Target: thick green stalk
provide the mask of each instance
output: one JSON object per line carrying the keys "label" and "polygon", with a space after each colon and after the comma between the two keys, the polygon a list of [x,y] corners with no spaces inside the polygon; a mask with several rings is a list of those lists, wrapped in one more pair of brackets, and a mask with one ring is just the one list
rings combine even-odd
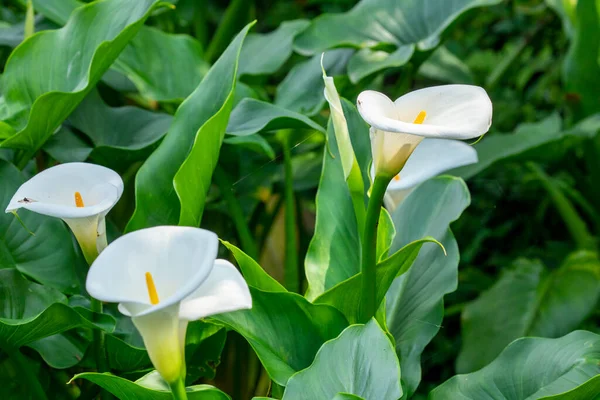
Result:
{"label": "thick green stalk", "polygon": [[282,143],[283,147],[285,175],[285,188],[284,192],[285,202],[285,285],[288,290],[297,293],[299,292],[298,254],[297,248],[296,227],[296,214],[294,193],[293,184],[293,173],[291,159],[291,150],[288,135],[283,135]]}
{"label": "thick green stalk", "polygon": [[251,10],[254,4],[253,0],[232,0],[229,4],[207,49],[205,55],[205,59],[211,63],[215,62],[221,54],[227,47],[237,32],[251,20]]}
{"label": "thick green stalk", "polygon": [[579,249],[595,249],[594,240],[587,228],[585,223],[581,218],[576,210],[571,203],[549,176],[536,164],[528,161],[527,166],[533,172],[542,184],[548,193],[567,227],[568,231]]}
{"label": "thick green stalk", "polygon": [[29,391],[34,395],[34,399],[41,400],[48,400],[46,394],[37,377],[34,373],[31,365],[29,365],[27,361],[18,348],[12,351],[8,351],[8,354],[12,361],[15,363],[23,377],[25,377],[27,382]]}
{"label": "thick green stalk", "polygon": [[232,218],[241,242],[242,248],[249,256],[258,261],[258,249],[251,231],[246,220],[246,218],[239,202],[236,198],[232,190],[233,185],[229,177],[221,167],[217,165],[213,176],[228,207],[229,213]]}
{"label": "thick green stalk", "polygon": [[177,381],[169,384],[174,400],[186,400],[188,399],[184,381],[183,379],[178,379]]}
{"label": "thick green stalk", "polygon": [[374,180],[368,205],[365,223],[365,227],[362,244],[362,252],[361,271],[362,277],[360,322],[366,322],[375,315],[378,305],[376,302],[376,277],[377,229],[383,201],[387,187],[392,178],[387,176],[377,175]]}

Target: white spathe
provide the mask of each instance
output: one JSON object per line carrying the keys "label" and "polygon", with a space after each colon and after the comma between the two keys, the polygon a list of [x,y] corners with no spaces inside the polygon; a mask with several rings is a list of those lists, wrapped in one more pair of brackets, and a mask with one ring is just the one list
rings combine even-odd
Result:
{"label": "white spathe", "polygon": [[[216,260],[219,238],[212,232],[198,228],[169,226],[161,226],[136,231],[125,235],[111,243],[92,265],[87,277],[86,288],[90,295],[102,301],[119,303],[119,310],[124,314],[131,317],[142,336],[150,357],[155,367],[167,382],[173,382],[179,379],[185,367],[183,355],[187,322],[216,314],[251,308],[252,302],[248,286],[238,270],[226,260]],[[159,301],[152,305],[146,280],[146,272],[151,274]]]}
{"label": "white spathe", "polygon": [[[364,91],[358,97],[357,104],[360,114],[371,127],[373,162],[377,174],[395,175],[401,170],[411,154],[424,137],[463,140],[481,136],[488,131],[492,121],[492,102],[483,88],[469,85],[444,85],[417,90],[404,95],[393,102],[384,94],[374,91]],[[420,123],[413,123],[422,110],[426,113],[424,121]]]}
{"label": "white spathe", "polygon": [[476,163],[478,162],[478,158],[477,153],[474,147],[466,143],[457,140],[425,138],[417,147],[407,161],[400,174],[392,180],[388,186],[386,193],[385,202],[386,206],[390,212],[397,207],[412,190],[416,186],[429,179],[452,169]]}
{"label": "white spathe", "polygon": [[324,86],[324,96],[328,103],[330,108],[330,112],[337,144],[340,155],[345,180],[350,174],[355,157],[349,133],[347,122],[344,114],[340,97],[335,86],[334,79],[326,74],[323,64],[324,52],[321,57],[321,66],[323,74]]}
{"label": "white spathe", "polygon": [[[36,175],[20,186],[7,207],[5,212],[14,212],[21,207],[40,214],[63,219],[72,230],[89,262],[106,246],[105,217],[120,198],[123,192],[123,182],[120,176],[110,169],[98,165],[86,163],[65,163],[47,169]],[[76,191],[80,194],[85,207],[77,207],[75,200]]]}

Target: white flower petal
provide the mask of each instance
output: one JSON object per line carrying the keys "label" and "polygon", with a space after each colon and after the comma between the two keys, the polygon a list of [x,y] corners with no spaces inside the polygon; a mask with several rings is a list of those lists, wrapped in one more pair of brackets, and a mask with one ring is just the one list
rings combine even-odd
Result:
{"label": "white flower petal", "polygon": [[333,123],[335,135],[344,173],[344,178],[347,179],[350,173],[354,159],[354,152],[349,134],[347,122],[344,114],[340,97],[335,86],[334,79],[326,75],[326,72],[323,66],[323,60],[325,53],[322,54],[321,61],[321,66],[323,73],[323,78],[325,86],[324,91],[324,96],[329,105],[331,117]]}
{"label": "white flower petal", "polygon": [[133,317],[132,320],[142,337],[149,356],[155,368],[161,375],[165,381],[172,383],[178,380],[183,370],[184,363],[181,340],[181,325],[178,316],[178,303],[168,307],[147,315]]}
{"label": "white flower petal", "polygon": [[214,267],[209,276],[199,288],[181,303],[180,312],[180,318],[192,321],[212,315],[243,309],[249,309],[253,306],[248,286],[244,279],[238,270],[228,261],[219,259],[215,261]]}
{"label": "white flower petal", "polygon": [[406,163],[400,174],[400,180],[393,179],[387,188],[389,192],[400,191],[411,188],[431,178],[451,169],[475,163],[478,161],[477,153],[473,146],[463,142],[454,140],[438,139],[431,139],[429,138],[422,141],[416,148]]}
{"label": "white flower petal", "polygon": [[[102,252],[92,265],[88,273],[86,288],[91,296],[102,301],[124,303],[124,307],[135,316],[145,315],[177,303],[195,291],[209,275],[216,257],[218,248],[218,237],[212,232],[198,228],[169,226],[159,226],[129,233],[116,240]],[[147,271],[151,274],[156,287],[159,303],[151,306],[145,275]]]}
{"label": "white flower petal", "polygon": [[[390,105],[391,100],[381,93],[373,91],[366,91],[359,94],[357,102],[359,111],[364,120],[376,129],[389,132],[406,133],[426,137],[433,137],[457,139],[470,139],[481,135],[487,132],[491,124],[492,114],[492,104],[485,90],[477,86],[465,85],[445,85],[423,89],[408,93],[396,100],[393,112]],[[414,120],[421,111],[427,112],[423,124],[413,124]]]}
{"label": "white flower petal", "polygon": [[[66,163],[44,170],[23,184],[17,191],[6,208],[7,213],[21,208],[25,208],[38,213],[59,218],[84,218],[99,214],[106,215],[119,199],[123,191],[123,183],[121,177],[115,172],[107,168],[97,165],[85,163]],[[85,207],[75,207],[75,191],[81,193]]]}

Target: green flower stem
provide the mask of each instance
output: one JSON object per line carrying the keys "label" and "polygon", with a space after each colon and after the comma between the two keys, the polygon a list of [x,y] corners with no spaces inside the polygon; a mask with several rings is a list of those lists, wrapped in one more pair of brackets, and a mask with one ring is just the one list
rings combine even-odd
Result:
{"label": "green flower stem", "polygon": [[[98,370],[100,372],[105,372],[109,371],[108,365],[106,357],[105,346],[105,336],[103,331],[98,328],[93,330],[93,348]],[[95,313],[99,313],[99,314],[103,312],[103,307],[102,302],[96,299],[91,298],[91,310]]]}
{"label": "green flower stem", "polygon": [[259,251],[252,234],[241,206],[239,202],[236,198],[233,192],[233,185],[229,177],[223,169],[219,166],[217,166],[214,172],[214,179],[220,190],[222,196],[225,201],[226,202],[241,242],[242,248],[249,256],[258,261]]}
{"label": "green flower stem", "polygon": [[46,400],[48,399],[45,392],[33,370],[31,365],[29,365],[26,359],[22,354],[19,349],[16,349],[11,351],[7,351],[9,356],[19,369],[20,372],[25,379],[27,383],[29,391],[33,394],[35,399],[40,400]]}
{"label": "green flower stem", "polygon": [[376,260],[377,234],[378,224],[384,197],[388,185],[393,177],[389,176],[377,175],[374,180],[368,205],[366,217],[364,234],[362,244],[362,255],[361,268],[362,278],[360,322],[366,322],[375,315],[378,305],[376,302]]}
{"label": "green flower stem", "polygon": [[179,379],[173,383],[169,383],[174,400],[186,400],[188,399],[186,390],[184,382],[184,379]]}
{"label": "green flower stem", "polygon": [[291,147],[289,141],[289,132],[286,134],[282,135],[282,143],[284,159],[285,179],[284,178],[285,218],[285,286],[289,291],[297,293],[300,291],[298,263],[298,255],[296,231],[296,215],[295,200],[293,184],[293,175],[291,155]]}

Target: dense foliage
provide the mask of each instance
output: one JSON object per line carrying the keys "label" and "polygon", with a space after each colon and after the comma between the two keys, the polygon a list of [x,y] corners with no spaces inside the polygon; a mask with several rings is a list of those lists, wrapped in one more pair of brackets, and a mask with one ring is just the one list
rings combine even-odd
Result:
{"label": "dense foliage", "polygon": [[[600,0],[97,0],[5,0],[0,7],[0,204],[8,213],[0,215],[0,399],[158,399],[183,398],[173,382],[181,380],[189,399],[435,399],[600,399],[600,333],[598,328],[600,201]],[[176,313],[174,322],[185,320],[182,376],[171,381],[133,310],[127,314],[107,292],[137,288],[125,271],[134,263],[170,269],[177,287],[178,268],[158,256],[169,241],[133,241],[134,234],[165,225],[200,227],[220,237],[218,257],[233,262],[244,276],[233,288],[197,286],[207,297],[224,294],[232,303],[213,312]],[[486,136],[444,136],[434,147],[429,137],[379,181],[383,166],[374,159],[377,124],[357,98],[364,90],[376,90],[394,99],[421,88],[457,84],[483,87],[493,105],[493,121]],[[84,217],[93,224],[91,249],[73,220],[82,210],[64,216],[40,204],[56,190],[76,194],[71,208],[92,209],[73,183],[88,184],[88,176],[103,182],[112,178],[118,190],[111,205]],[[449,114],[465,112],[470,123],[487,115],[479,97],[468,109],[465,86],[446,86],[437,96],[415,92],[431,108],[445,94]],[[175,263],[187,264],[218,244],[212,236],[186,248],[182,235]],[[418,109],[407,122],[427,128],[430,115]],[[146,272],[146,285],[153,307],[157,290]],[[57,164],[74,170],[52,176]],[[108,252],[117,237],[123,250]],[[161,278],[153,272],[161,297]],[[177,299],[192,301],[189,291]]]}

